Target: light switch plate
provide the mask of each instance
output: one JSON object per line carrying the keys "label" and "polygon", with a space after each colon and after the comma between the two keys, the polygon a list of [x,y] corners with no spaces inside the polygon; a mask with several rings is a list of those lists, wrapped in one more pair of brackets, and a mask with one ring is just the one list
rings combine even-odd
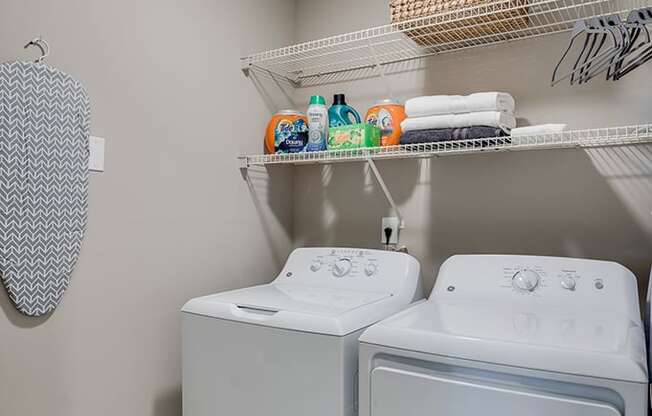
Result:
{"label": "light switch plate", "polygon": [[90,136],[89,141],[89,148],[90,152],[89,163],[89,168],[91,171],[102,172],[105,170],[104,156],[105,152],[105,139],[100,137]]}

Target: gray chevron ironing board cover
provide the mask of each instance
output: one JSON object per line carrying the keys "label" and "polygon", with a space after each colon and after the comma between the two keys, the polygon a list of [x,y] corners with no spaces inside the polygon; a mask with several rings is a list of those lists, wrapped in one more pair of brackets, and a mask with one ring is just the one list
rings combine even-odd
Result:
{"label": "gray chevron ironing board cover", "polygon": [[0,276],[11,300],[19,311],[30,316],[40,316],[50,313],[57,307],[69,283],[70,277],[79,256],[87,219],[90,109],[88,96],[80,83],[69,75],[43,64],[27,62],[0,63]]}

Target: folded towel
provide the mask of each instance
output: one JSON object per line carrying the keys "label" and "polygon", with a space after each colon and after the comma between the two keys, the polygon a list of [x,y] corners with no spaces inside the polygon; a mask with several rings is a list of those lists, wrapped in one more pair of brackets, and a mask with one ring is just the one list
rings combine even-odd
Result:
{"label": "folded towel", "polygon": [[400,141],[401,144],[414,144],[461,140],[468,140],[507,136],[509,135],[500,128],[483,126],[474,126],[472,127],[450,129],[433,129],[409,131],[402,134]]}
{"label": "folded towel", "polygon": [[406,101],[405,107],[406,113],[409,117],[421,117],[434,115],[455,114],[490,111],[498,111],[514,113],[515,107],[515,102],[512,96],[508,93],[496,92],[485,92],[471,94],[466,96],[452,95],[426,96],[414,98]]}
{"label": "folded towel", "polygon": [[567,124],[544,124],[540,125],[530,126],[515,128],[510,132],[513,137],[520,136],[530,136],[548,134],[560,133],[566,130]]}
{"label": "folded towel", "polygon": [[402,132],[417,130],[448,128],[459,128],[477,126],[486,126],[500,128],[508,132],[516,126],[516,120],[513,115],[502,112],[473,112],[475,113],[441,115],[422,117],[408,118],[401,123]]}

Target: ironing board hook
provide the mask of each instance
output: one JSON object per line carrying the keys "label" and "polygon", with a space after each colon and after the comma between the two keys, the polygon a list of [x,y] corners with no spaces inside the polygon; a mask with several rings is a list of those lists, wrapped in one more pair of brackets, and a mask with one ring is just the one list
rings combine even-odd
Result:
{"label": "ironing board hook", "polygon": [[45,58],[49,56],[50,50],[49,43],[40,36],[35,38],[24,46],[25,50],[31,46],[35,46],[39,49],[41,53],[40,57],[36,59],[35,63],[41,63]]}

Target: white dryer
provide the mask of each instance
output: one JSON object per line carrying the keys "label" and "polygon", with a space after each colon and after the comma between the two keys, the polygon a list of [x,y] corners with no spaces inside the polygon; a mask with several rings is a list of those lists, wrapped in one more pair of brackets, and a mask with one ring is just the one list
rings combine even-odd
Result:
{"label": "white dryer", "polygon": [[402,312],[369,328],[360,338],[360,416],[493,416],[516,415],[541,416],[643,416],[647,414],[647,370],[644,334],[640,314],[636,280],[631,272],[616,263],[563,258],[485,255],[452,257],[443,264],[429,300]]}
{"label": "white dryer", "polygon": [[407,254],[361,249],[321,248],[302,248],[292,252],[279,276],[270,284],[222,293],[191,300],[183,308],[183,416],[241,415],[246,416],[351,416],[357,413],[358,337],[366,327],[398,312],[423,296],[417,260]]}

